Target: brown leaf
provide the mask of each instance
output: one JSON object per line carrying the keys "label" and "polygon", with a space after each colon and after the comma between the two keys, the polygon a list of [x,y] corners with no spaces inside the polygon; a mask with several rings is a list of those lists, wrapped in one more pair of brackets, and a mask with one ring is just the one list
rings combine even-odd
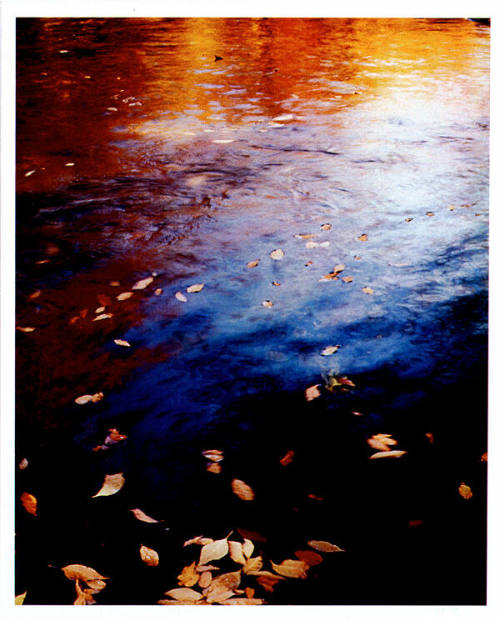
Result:
{"label": "brown leaf", "polygon": [[220,450],[214,449],[212,450],[207,450],[202,452],[202,455],[209,460],[213,462],[219,462],[223,460],[224,459],[223,452]]}
{"label": "brown leaf", "polygon": [[26,492],[23,492],[20,497],[21,502],[23,506],[26,511],[34,516],[37,516],[37,500],[35,496]]}
{"label": "brown leaf", "polygon": [[247,561],[243,553],[243,545],[239,542],[232,541],[228,540],[229,549],[229,553],[230,557],[233,561],[242,565],[245,565]]}
{"label": "brown leaf", "polygon": [[284,466],[286,466],[290,464],[293,460],[295,453],[293,450],[288,450],[284,457],[280,459],[280,464]]}
{"label": "brown leaf", "polygon": [[133,513],[134,517],[140,521],[147,523],[159,523],[159,521],[151,517],[146,514],[141,510],[137,508],[129,510]]}
{"label": "brown leaf", "polygon": [[297,558],[305,563],[310,567],[317,565],[323,562],[323,559],[321,555],[315,552],[308,550],[299,550],[294,553]]}
{"label": "brown leaf", "polygon": [[124,292],[115,297],[119,301],[123,301],[128,299],[133,296],[133,292]]}
{"label": "brown leaf", "polygon": [[132,288],[134,290],[142,290],[144,289],[152,283],[154,279],[152,276],[150,276],[135,283]]}
{"label": "brown leaf", "polygon": [[270,257],[275,260],[282,260],[284,256],[284,251],[281,249],[279,248],[274,250],[270,253]]}
{"label": "brown leaf", "polygon": [[316,384],[306,389],[305,393],[305,397],[307,401],[310,401],[321,396],[321,394],[318,388],[321,384]]}
{"label": "brown leaf", "polygon": [[363,242],[368,240],[368,238],[367,234],[363,234],[358,237],[359,242],[360,241],[364,241]]}
{"label": "brown leaf", "polygon": [[241,528],[237,528],[238,533],[245,539],[249,539],[249,540],[261,542],[265,543],[268,540],[262,534],[256,531],[252,531],[247,529]]}
{"label": "brown leaf", "polygon": [[231,485],[233,493],[237,496],[244,501],[250,501],[254,500],[255,495],[251,487],[247,484],[241,480],[237,479],[233,479]]}
{"label": "brown leaf", "polygon": [[179,586],[191,587],[198,583],[200,575],[196,570],[196,563],[195,561],[188,566],[184,567],[181,572],[177,577]]}
{"label": "brown leaf", "polygon": [[405,222],[410,222],[414,219],[411,217],[407,217],[406,219],[405,217]]}
{"label": "brown leaf", "polygon": [[212,580],[212,574],[210,571],[206,571],[200,574],[199,575],[199,584],[200,588],[204,589],[209,586]]}
{"label": "brown leaf", "polygon": [[458,488],[458,492],[462,497],[463,498],[467,500],[471,498],[472,498],[473,494],[471,488],[463,482],[462,482]]}
{"label": "brown leaf", "polygon": [[228,541],[225,537],[224,539],[217,540],[207,544],[202,547],[201,551],[198,565],[205,565],[213,560],[217,560],[224,557],[229,551]]}
{"label": "brown leaf", "polygon": [[392,450],[388,447],[398,444],[396,440],[392,438],[390,434],[377,434],[367,439],[367,442],[371,448],[381,451],[388,451]]}
{"label": "brown leaf", "polygon": [[90,567],[78,564],[71,564],[61,568],[67,578],[71,580],[76,580],[78,579],[88,583],[90,581],[103,581],[108,579],[97,572],[97,571]]}
{"label": "brown leaf", "polygon": [[322,350],[321,355],[324,356],[329,356],[337,352],[340,347],[339,345],[334,345],[336,346],[328,346]]}
{"label": "brown leaf", "polygon": [[247,265],[248,268],[253,268],[257,266],[258,266],[260,259],[256,259],[258,260],[250,261]]}
{"label": "brown leaf", "polygon": [[401,450],[392,450],[390,451],[384,451],[378,452],[372,455],[371,455],[369,459],[393,458],[398,458],[407,453],[407,451]]}
{"label": "brown leaf", "polygon": [[247,598],[249,597],[241,598],[231,598],[221,602],[222,605],[262,605],[264,602],[264,600],[259,598]]}
{"label": "brown leaf", "polygon": [[373,289],[369,287],[363,287],[362,290],[365,293],[371,295],[374,293]]}
{"label": "brown leaf", "polygon": [[189,293],[195,293],[199,292],[204,288],[204,284],[194,284],[190,286],[185,290]]}
{"label": "brown leaf", "polygon": [[178,300],[182,302],[187,302],[187,297],[183,294],[180,292],[176,292],[175,296],[177,300]]}
{"label": "brown leaf", "polygon": [[211,462],[207,464],[206,469],[207,471],[216,474],[220,474],[222,469],[220,464]]}
{"label": "brown leaf", "polygon": [[261,556],[249,558],[243,568],[243,572],[246,574],[253,574],[261,570],[263,566],[263,561]]}
{"label": "brown leaf", "polygon": [[290,578],[298,578],[303,579],[307,578],[307,571],[308,567],[307,564],[299,560],[287,559],[279,564],[275,564],[272,560],[271,563],[272,567],[275,572],[285,577]]}
{"label": "brown leaf", "polygon": [[246,587],[244,591],[246,596],[248,599],[252,599],[255,593],[255,589],[254,589],[250,587]]}
{"label": "brown leaf", "polygon": [[182,587],[178,588],[175,588],[168,591],[164,594],[174,599],[180,601],[184,601],[191,602],[196,601],[202,599],[202,594],[190,588]]}
{"label": "brown leaf", "polygon": [[129,342],[125,340],[119,339],[114,339],[114,343],[119,346],[128,347],[130,347],[131,346]]}
{"label": "brown leaf", "polygon": [[318,551],[326,553],[335,552],[341,552],[345,551],[336,545],[326,541],[316,540],[308,541],[308,545],[314,549]]}
{"label": "brown leaf", "polygon": [[89,588],[88,590],[91,594],[95,594],[100,592],[101,590],[105,588],[106,584],[105,580],[97,579],[87,579],[87,584]]}
{"label": "brown leaf", "polygon": [[100,496],[108,496],[112,495],[116,493],[124,486],[125,480],[122,473],[118,473],[111,475],[106,475],[102,486],[98,493],[91,497],[94,498]]}

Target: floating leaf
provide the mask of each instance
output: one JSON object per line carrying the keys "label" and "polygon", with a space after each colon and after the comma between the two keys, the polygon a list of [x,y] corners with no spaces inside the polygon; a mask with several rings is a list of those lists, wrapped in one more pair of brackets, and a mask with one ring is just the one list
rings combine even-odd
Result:
{"label": "floating leaf", "polygon": [[103,397],[104,396],[102,392],[99,392],[92,395],[83,395],[75,399],[74,402],[79,405],[83,405],[88,403],[91,402],[95,402],[93,403],[100,401]]}
{"label": "floating leaf", "polygon": [[462,482],[458,488],[458,492],[462,497],[463,498],[467,500],[473,497],[473,492],[469,486]]}
{"label": "floating leaf", "polygon": [[247,598],[249,597],[241,598],[233,598],[235,597],[219,602],[223,605],[260,605],[264,604],[264,600],[259,598]]}
{"label": "floating leaf", "polygon": [[241,480],[237,479],[233,479],[231,485],[233,493],[237,496],[244,501],[250,501],[254,500],[255,495],[251,487]]}
{"label": "floating leaf", "polygon": [[306,563],[300,560],[286,559],[280,564],[275,564],[272,560],[271,563],[272,567],[275,572],[282,576],[289,578],[298,578],[303,579],[307,578],[307,571],[308,567]]}
{"label": "floating leaf", "polygon": [[273,281],[271,284],[274,286],[281,286],[281,283],[277,282],[278,281]]}
{"label": "floating leaf", "polygon": [[367,442],[371,448],[381,451],[389,451],[390,449],[389,447],[397,444],[396,440],[392,438],[390,434],[377,434],[367,439]]}
{"label": "floating leaf", "polygon": [[218,463],[209,462],[211,463],[207,464],[206,469],[207,471],[212,473],[217,474],[221,473],[222,469],[221,465]]}
{"label": "floating leaf", "polygon": [[84,565],[78,564],[71,564],[61,568],[67,578],[71,580],[76,580],[78,579],[88,583],[94,581],[98,581],[98,582],[107,580],[108,579],[97,572],[97,571],[90,567]]}
{"label": "floating leaf", "polygon": [[304,263],[305,267],[308,267],[312,265],[313,263],[313,261],[309,260],[305,265]]}
{"label": "floating leaf", "polygon": [[25,591],[25,592],[19,595],[15,596],[15,605],[23,605],[25,598],[27,594],[27,591]]}
{"label": "floating leaf", "polygon": [[247,559],[251,557],[255,548],[254,544],[253,543],[250,539],[246,538],[244,538],[244,542],[242,546],[242,550],[244,555]]}
{"label": "floating leaf", "polygon": [[326,553],[337,552],[341,552],[345,551],[336,545],[326,541],[316,540],[308,541],[308,545],[314,549],[318,551]]}
{"label": "floating leaf", "polygon": [[186,601],[190,602],[195,601],[202,599],[202,594],[190,588],[184,587],[175,588],[168,591],[164,594],[169,596],[178,601]]}
{"label": "floating leaf", "polygon": [[159,566],[159,556],[157,552],[153,549],[147,547],[142,544],[139,551],[141,559],[146,565],[151,566]]}
{"label": "floating leaf", "polygon": [[210,571],[206,571],[200,574],[199,575],[199,584],[200,588],[204,589],[208,587],[212,581],[212,574]]}
{"label": "floating leaf", "polygon": [[136,508],[134,509],[130,509],[136,519],[143,522],[148,523],[159,523],[159,521],[149,516],[140,509]]}
{"label": "floating leaf", "polygon": [[305,397],[307,401],[310,401],[321,396],[321,394],[318,388],[321,384],[316,384],[306,389],[305,393]]}
{"label": "floating leaf", "polygon": [[200,575],[196,570],[196,562],[192,562],[189,566],[184,567],[181,572],[177,577],[178,583],[180,586],[191,587],[198,583]]}
{"label": "floating leaf", "polygon": [[154,277],[150,276],[135,283],[132,288],[134,290],[142,290],[144,289],[152,283],[154,279]]}
{"label": "floating leaf", "polygon": [[127,291],[129,292],[124,292],[118,295],[116,298],[119,301],[123,301],[128,299],[132,297],[133,296],[133,292],[131,292]]}
{"label": "floating leaf", "polygon": [[338,280],[338,276],[337,272],[332,272],[327,274],[326,274],[321,277],[318,282],[322,282],[334,280]]}
{"label": "floating leaf", "polygon": [[261,556],[256,556],[258,557],[249,558],[245,564],[242,571],[246,574],[253,574],[261,570],[263,566],[263,561]]}
{"label": "floating leaf", "polygon": [[372,455],[371,455],[369,459],[393,458],[398,458],[407,453],[407,451],[401,450],[392,450],[390,451],[384,451],[378,452]]}
{"label": "floating leaf", "polygon": [[219,571],[219,569],[217,566],[209,565],[199,565],[196,567],[196,571],[200,573],[202,573],[210,571]]}
{"label": "floating leaf", "polygon": [[229,551],[228,540],[226,538],[214,541],[207,544],[202,547],[201,551],[198,565],[205,565],[213,560],[217,560],[224,557]]}
{"label": "floating leaf", "polygon": [[411,217],[407,217],[406,219],[405,217],[405,222],[410,222],[414,219]]}
{"label": "floating leaf", "polygon": [[25,458],[24,458],[18,463],[18,467],[20,470],[24,470],[28,467],[29,463],[27,459]]}
{"label": "floating leaf", "polygon": [[290,464],[293,460],[295,453],[293,450],[288,450],[284,457],[280,459],[280,463],[282,466],[286,466]]}
{"label": "floating leaf", "polygon": [[256,259],[258,260],[250,261],[251,262],[247,263],[247,267],[249,268],[253,268],[259,265],[260,259]]}
{"label": "floating leaf", "polygon": [[273,302],[269,300],[264,300],[262,303],[263,306],[269,308],[273,306]]}
{"label": "floating leaf", "polygon": [[372,289],[369,287],[365,287],[361,290],[365,293],[370,295],[374,293],[373,289]]}
{"label": "floating leaf", "polygon": [[245,565],[247,561],[243,553],[243,545],[239,542],[232,541],[228,541],[229,549],[229,553],[230,557],[233,561],[242,565]]}
{"label": "floating leaf", "polygon": [[113,314],[111,313],[102,313],[94,318],[93,321],[98,321],[108,319],[113,317]]}
{"label": "floating leaf", "polygon": [[305,240],[307,239],[311,239],[317,237],[317,235],[313,234],[297,234],[293,236],[296,238]]}
{"label": "floating leaf", "polygon": [[346,283],[349,283],[353,281],[353,277],[351,276],[344,276],[346,277],[342,277],[342,281]]}
{"label": "floating leaf", "polygon": [[20,500],[25,510],[32,515],[37,516],[37,500],[35,496],[26,492],[23,492],[20,497]]}
{"label": "floating leaf", "polygon": [[353,258],[356,260],[359,260],[357,261],[361,260],[361,257],[359,255],[355,255]]}
{"label": "floating leaf", "polygon": [[352,411],[352,414],[355,416],[362,416],[364,415],[360,412],[356,411]]}
{"label": "floating leaf", "polygon": [[323,562],[322,556],[316,552],[308,550],[299,550],[294,553],[297,558],[305,563],[310,567],[317,565]]}
{"label": "floating leaf", "polygon": [[34,332],[36,328],[32,327],[25,327],[17,326],[16,329],[24,333],[29,333]]}
{"label": "floating leaf", "polygon": [[129,342],[125,340],[119,339],[114,339],[114,343],[119,346],[128,347],[130,347],[131,346]]}
{"label": "floating leaf", "polygon": [[117,287],[120,286],[120,282],[116,280],[114,280],[109,282],[109,285],[113,287]]}
{"label": "floating leaf", "polygon": [[368,238],[367,234],[363,234],[358,237],[359,242],[360,241],[363,241],[364,242],[368,240]]}
{"label": "floating leaf", "polygon": [[68,162],[66,163],[65,164],[66,167],[71,167],[75,165],[73,162]]}
{"label": "floating leaf", "polygon": [[187,302],[187,297],[180,292],[176,292],[175,296],[177,300],[178,300],[182,302]]}
{"label": "floating leaf", "polygon": [[328,231],[326,230],[331,230],[332,226],[331,224],[327,223],[323,224],[322,224],[320,228],[323,230]]}
{"label": "floating leaf", "polygon": [[194,293],[199,292],[204,288],[204,284],[194,284],[190,286],[185,290],[189,293]]}
{"label": "floating leaf", "polygon": [[202,452],[202,455],[209,460],[213,462],[219,462],[223,460],[224,459],[222,451],[217,449],[213,449],[211,450],[206,450]]}
{"label": "floating leaf", "polygon": [[37,290],[28,296],[28,300],[30,300],[37,299],[41,294],[42,293],[41,290]]}
{"label": "floating leaf", "polygon": [[337,352],[340,347],[341,346],[338,345],[334,346],[328,346],[324,349],[322,350],[321,355],[324,356],[329,356]]}
{"label": "floating leaf", "polygon": [[279,248],[274,250],[270,253],[270,257],[275,260],[282,260],[284,256],[284,251],[281,249]]}
{"label": "floating leaf", "polygon": [[207,538],[206,538],[201,535],[188,540],[184,542],[183,547],[194,544],[203,545],[214,542],[213,541],[213,539]]}
{"label": "floating leaf", "polygon": [[93,498],[101,496],[108,496],[112,495],[116,493],[124,486],[125,480],[122,473],[118,473],[111,475],[106,475],[102,486],[98,493],[91,497]]}

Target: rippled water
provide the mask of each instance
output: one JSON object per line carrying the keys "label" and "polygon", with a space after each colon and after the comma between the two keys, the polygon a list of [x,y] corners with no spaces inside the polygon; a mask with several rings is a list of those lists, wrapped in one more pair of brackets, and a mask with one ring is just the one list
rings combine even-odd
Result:
{"label": "rippled water", "polygon": [[[40,533],[66,532],[51,554],[40,552],[40,564],[92,547],[109,559],[89,535],[97,515],[76,520],[82,488],[94,494],[105,472],[125,471],[126,501],[162,513],[173,531],[190,533],[241,526],[266,531],[280,551],[293,536],[338,541],[353,553],[343,565],[329,567],[342,586],[336,593],[305,585],[302,593],[283,590],[276,603],[480,603],[484,589],[485,465],[478,462],[486,447],[486,381],[488,242],[489,27],[469,20],[293,19],[18,20],[17,97],[17,326],[36,328],[17,337],[17,454],[34,460],[30,483],[48,509]],[[378,468],[368,461],[367,436],[391,432],[409,459]],[[409,573],[406,582],[387,560],[378,578],[366,569],[367,547],[383,541],[400,550]],[[357,387],[306,403],[303,390],[330,375],[347,375]],[[235,475],[253,485],[260,500],[248,510],[227,499],[223,485]],[[103,457],[90,451],[113,425],[130,436],[125,447]],[[227,474],[216,477],[203,471],[200,450],[223,447]],[[470,526],[471,550],[459,564],[453,538],[464,526]],[[478,493],[465,515],[455,488],[466,479]],[[61,514],[59,492],[46,489],[47,477],[71,488],[68,510]],[[153,273],[153,283],[123,302],[115,297]],[[150,603],[117,588],[107,603]],[[77,396],[102,391],[104,400],[84,407],[73,404]],[[278,461],[288,449],[296,450],[296,464],[284,473]],[[319,281],[341,263],[344,267],[337,280]],[[326,498],[321,510],[306,496],[310,492]],[[414,519],[424,519],[424,534],[407,526]],[[445,585],[432,582],[441,571],[452,573]],[[332,357],[320,355],[327,345],[341,345]],[[93,322],[98,306],[113,317]],[[433,571],[422,578],[428,554],[433,558]],[[187,286],[203,282],[202,292],[187,294]],[[100,546],[117,554],[107,534]],[[279,262],[268,255],[278,247],[285,253]],[[38,592],[31,603],[54,599]],[[114,345],[116,338],[128,340],[130,349]],[[174,297],[184,291],[187,303]]]}

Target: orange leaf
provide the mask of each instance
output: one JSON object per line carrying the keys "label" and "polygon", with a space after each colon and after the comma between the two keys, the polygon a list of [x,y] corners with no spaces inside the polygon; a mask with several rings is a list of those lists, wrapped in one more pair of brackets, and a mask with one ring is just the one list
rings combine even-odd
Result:
{"label": "orange leaf", "polygon": [[309,567],[314,566],[319,564],[323,562],[323,559],[320,554],[309,550],[299,550],[294,553],[297,558],[306,563]]}
{"label": "orange leaf", "polygon": [[20,497],[21,502],[25,510],[32,515],[37,516],[37,500],[35,496],[26,492],[23,492]]}
{"label": "orange leaf", "polygon": [[224,459],[222,450],[214,449],[212,450],[207,450],[202,452],[202,455],[206,458],[213,462],[219,462],[223,460]]}
{"label": "orange leaf", "polygon": [[196,570],[196,562],[194,562],[188,566],[184,567],[180,574],[177,576],[178,584],[182,586],[189,587],[194,586],[198,582],[200,575]]}
{"label": "orange leaf", "polygon": [[79,579],[87,582],[98,581],[100,582],[108,579],[97,572],[97,571],[90,567],[78,564],[71,564],[61,568],[66,577],[71,580],[75,580]]}
{"label": "orange leaf", "polygon": [[321,396],[321,394],[319,390],[318,391],[318,386],[320,386],[320,384],[316,384],[306,389],[305,393],[305,397],[307,401],[310,401]]}
{"label": "orange leaf", "polygon": [[130,510],[133,514],[135,518],[143,522],[148,523],[158,523],[159,521],[151,517],[146,514],[141,510],[137,508],[136,509],[132,509]]}
{"label": "orange leaf", "polygon": [[257,266],[258,266],[260,260],[258,259],[253,261],[252,261],[247,264],[248,269],[249,268],[253,268]]}
{"label": "orange leaf", "polygon": [[308,545],[314,549],[318,551],[326,553],[335,552],[341,552],[345,551],[336,545],[326,541],[310,540],[312,541],[308,541]]}
{"label": "orange leaf", "polygon": [[261,556],[250,558],[246,561],[245,567],[244,565],[243,569],[244,574],[253,574],[261,570],[263,565],[263,561]]}
{"label": "orange leaf", "polygon": [[237,496],[242,500],[246,501],[250,501],[254,500],[255,495],[251,487],[241,480],[237,479],[233,479],[231,485],[233,493]]}
{"label": "orange leaf", "polygon": [[463,482],[462,482],[459,487],[458,489],[459,493],[462,497],[463,498],[467,500],[471,498],[472,498],[473,494],[471,488]]}
{"label": "orange leaf", "polygon": [[222,469],[220,464],[218,463],[209,462],[211,463],[207,464],[206,469],[209,472],[217,474],[221,473],[221,471]]}
{"label": "orange leaf", "polygon": [[140,551],[140,555],[141,559],[146,565],[151,566],[159,566],[159,556],[157,552],[153,549],[147,547],[141,544]]}
{"label": "orange leaf", "polygon": [[281,465],[286,466],[290,464],[293,460],[295,453],[293,450],[288,450],[284,457],[280,459],[280,461]]}
{"label": "orange leaf", "polygon": [[406,454],[407,452],[408,451],[400,450],[393,450],[389,451],[384,451],[378,452],[372,455],[371,455],[369,459],[393,458],[398,458]]}
{"label": "orange leaf", "polygon": [[377,434],[367,439],[367,442],[371,448],[381,451],[390,451],[389,447],[397,444],[396,440],[392,438],[390,434]]}
{"label": "orange leaf", "polygon": [[288,578],[298,578],[303,579],[307,578],[307,571],[308,567],[306,563],[299,560],[287,559],[280,564],[276,564],[271,561],[272,568],[278,574]]}

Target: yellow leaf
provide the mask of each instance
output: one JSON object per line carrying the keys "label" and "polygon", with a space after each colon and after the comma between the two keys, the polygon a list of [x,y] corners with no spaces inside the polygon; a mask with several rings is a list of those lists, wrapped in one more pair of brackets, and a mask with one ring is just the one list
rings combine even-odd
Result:
{"label": "yellow leaf", "polygon": [[381,451],[390,451],[389,447],[397,444],[396,440],[392,438],[390,434],[377,434],[367,439],[367,442],[371,448]]}
{"label": "yellow leaf", "polygon": [[269,300],[264,300],[262,303],[263,306],[269,308],[273,306],[273,302]]}
{"label": "yellow leaf", "polygon": [[209,571],[204,571],[206,572],[202,572],[199,576],[199,584],[200,588],[204,589],[208,587],[210,584],[212,580],[212,573]]}
{"label": "yellow leaf", "polygon": [[292,578],[298,578],[303,579],[307,578],[307,573],[308,565],[302,561],[290,559],[287,559],[280,564],[275,564],[272,560],[271,563],[272,567],[275,572],[285,577]]}
{"label": "yellow leaf", "polygon": [[245,566],[246,560],[243,551],[243,547],[241,543],[233,541],[228,541],[230,558],[235,562]]}
{"label": "yellow leaf", "polygon": [[223,605],[260,605],[264,604],[264,600],[259,598],[233,598],[235,597],[219,602]]}
{"label": "yellow leaf", "polygon": [[71,580],[75,580],[79,579],[84,581],[88,583],[90,581],[103,581],[108,579],[97,572],[97,571],[90,567],[78,564],[71,564],[61,568],[67,578]]}
{"label": "yellow leaf", "polygon": [[159,562],[159,556],[157,552],[153,549],[147,547],[142,544],[139,551],[141,559],[146,565],[151,566],[158,566]]}
{"label": "yellow leaf", "polygon": [[321,353],[322,356],[329,356],[337,352],[340,347],[341,346],[338,345],[334,346],[327,346]]}
{"label": "yellow leaf", "polygon": [[202,455],[209,460],[213,462],[219,462],[223,460],[223,453],[222,451],[217,449],[212,449],[214,450],[207,450],[202,452]]}
{"label": "yellow leaf", "polygon": [[187,302],[187,297],[180,292],[176,292],[175,296],[176,298],[177,299],[182,302]]}
{"label": "yellow leaf", "polygon": [[305,393],[305,397],[307,401],[310,401],[321,396],[321,394],[318,388],[321,384],[316,384],[306,389]]}
{"label": "yellow leaf", "polygon": [[179,588],[175,588],[168,591],[164,594],[171,597],[176,600],[181,601],[195,601],[199,600],[203,597],[202,594],[190,588],[182,587]]}
{"label": "yellow leaf", "polygon": [[20,497],[21,502],[25,510],[32,515],[37,516],[37,500],[35,496],[26,492],[23,492]]}
{"label": "yellow leaf", "polygon": [[206,469],[207,471],[216,474],[220,474],[222,469],[220,464],[211,462],[207,464]]}
{"label": "yellow leaf", "polygon": [[133,292],[124,292],[120,294],[115,298],[119,301],[123,301],[133,296]]}
{"label": "yellow leaf", "polygon": [[228,553],[229,549],[228,542],[226,538],[217,540],[207,544],[202,547],[201,551],[198,565],[205,565],[213,560],[217,560],[223,557]]}
{"label": "yellow leaf", "polygon": [[280,464],[284,466],[286,466],[290,464],[293,460],[295,454],[293,450],[288,450],[284,457],[280,459]]}
{"label": "yellow leaf", "polygon": [[182,586],[189,587],[194,586],[198,581],[200,577],[196,570],[196,562],[194,562],[188,566],[184,567],[180,574],[177,576],[178,584]]}
{"label": "yellow leaf", "polygon": [[351,276],[344,276],[346,277],[342,277],[342,281],[346,283],[349,283],[353,281],[353,277]]}
{"label": "yellow leaf", "polygon": [[341,552],[345,551],[336,545],[326,541],[316,540],[308,541],[308,545],[314,549],[318,551],[326,553],[335,552]]}
{"label": "yellow leaf", "polygon": [[194,284],[190,286],[185,290],[189,293],[194,293],[199,292],[204,288],[204,284]]}
{"label": "yellow leaf", "polygon": [[249,268],[253,268],[257,266],[258,266],[260,260],[258,259],[253,261],[252,261],[247,264],[248,269]]}
{"label": "yellow leaf", "polygon": [[132,288],[134,290],[142,290],[144,289],[152,283],[154,279],[152,276],[150,276],[135,283]]}
{"label": "yellow leaf", "polygon": [[389,451],[384,451],[378,452],[370,456],[370,459],[391,458],[398,458],[407,453],[407,451],[401,450],[393,450]]}
{"label": "yellow leaf", "polygon": [[119,346],[128,347],[130,347],[130,343],[128,341],[120,339],[114,339],[114,343]]}
{"label": "yellow leaf", "polygon": [[151,517],[146,514],[141,510],[137,508],[136,509],[132,509],[130,510],[133,514],[135,518],[143,522],[148,523],[158,523],[159,521]]}
{"label": "yellow leaf", "polygon": [[463,498],[467,500],[471,498],[472,498],[473,494],[471,489],[469,486],[462,482],[459,487],[458,489],[459,493]]}
{"label": "yellow leaf", "polygon": [[118,473],[111,475],[106,475],[102,486],[98,493],[91,497],[94,498],[100,496],[108,496],[112,495],[116,493],[124,486],[125,480],[122,473]]}
{"label": "yellow leaf", "polygon": [[249,558],[245,564],[242,571],[246,574],[252,574],[261,570],[263,565],[263,561],[261,556]]}
{"label": "yellow leaf", "polygon": [[275,260],[282,260],[284,256],[284,251],[281,249],[279,248],[274,250],[270,253],[270,257]]}
{"label": "yellow leaf", "polygon": [[237,496],[242,500],[246,501],[250,501],[254,500],[255,495],[251,487],[247,484],[241,480],[237,479],[233,479],[231,485],[233,493]]}
{"label": "yellow leaf", "polygon": [[360,241],[364,241],[363,242],[368,240],[368,238],[367,234],[362,234],[362,235],[358,237],[359,242]]}
{"label": "yellow leaf", "polygon": [[15,596],[15,605],[23,605],[23,603],[27,594],[27,591],[25,591],[25,592],[19,595]]}
{"label": "yellow leaf", "polygon": [[373,289],[369,287],[363,287],[362,291],[365,293],[370,295],[374,293]]}
{"label": "yellow leaf", "polygon": [[244,555],[247,559],[251,557],[255,548],[254,544],[253,543],[250,539],[244,538],[244,542],[242,546],[242,550]]}

